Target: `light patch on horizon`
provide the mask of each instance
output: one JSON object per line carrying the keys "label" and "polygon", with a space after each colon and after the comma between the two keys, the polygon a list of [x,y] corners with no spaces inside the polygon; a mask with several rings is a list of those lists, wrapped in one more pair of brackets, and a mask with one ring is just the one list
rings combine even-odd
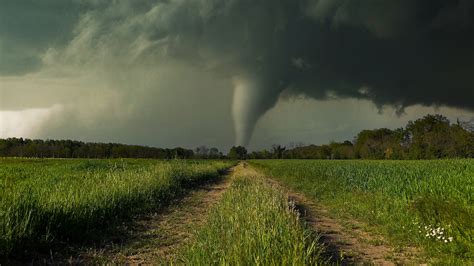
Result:
{"label": "light patch on horizon", "polygon": [[22,110],[10,111],[0,111],[0,138],[18,137],[29,138],[34,138],[37,132],[41,127],[45,121],[46,121],[53,115],[61,111],[63,106],[59,105],[54,105],[48,108],[35,108]]}

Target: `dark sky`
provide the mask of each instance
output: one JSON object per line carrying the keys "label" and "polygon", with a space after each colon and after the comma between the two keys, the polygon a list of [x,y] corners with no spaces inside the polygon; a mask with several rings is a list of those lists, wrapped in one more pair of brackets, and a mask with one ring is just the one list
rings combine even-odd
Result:
{"label": "dark sky", "polygon": [[285,144],[290,142],[323,143],[333,140],[351,139],[362,128],[390,127],[394,128],[428,113],[441,113],[452,119],[471,119],[474,115],[474,1],[402,0],[156,0],[117,1],[87,0],[66,1],[60,0],[2,0],[0,4],[0,136],[19,136],[49,138],[68,138],[95,141],[112,141],[169,147],[176,146],[194,147],[202,144],[226,149],[235,143],[255,148],[267,147],[273,143]]}

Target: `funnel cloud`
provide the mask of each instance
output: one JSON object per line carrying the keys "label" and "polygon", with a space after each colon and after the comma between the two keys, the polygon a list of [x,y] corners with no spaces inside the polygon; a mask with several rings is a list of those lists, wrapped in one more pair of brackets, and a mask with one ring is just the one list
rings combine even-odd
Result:
{"label": "funnel cloud", "polygon": [[272,93],[271,90],[275,90],[277,87],[273,85],[264,83],[259,77],[253,76],[243,76],[233,78],[234,88],[232,111],[236,136],[236,145],[246,146],[248,145],[253,131],[257,122],[262,114],[273,106],[276,102],[278,93]]}
{"label": "funnel cloud", "polygon": [[[186,138],[192,138],[180,129],[161,130],[179,124],[178,119],[189,120],[190,135],[200,136],[184,145],[198,145],[198,141],[213,134],[202,127],[202,121],[217,119],[232,122],[236,145],[248,146],[259,119],[281,100],[301,97],[320,101],[352,99],[373,103],[380,110],[389,106],[402,116],[406,108],[413,106],[444,106],[467,112],[474,111],[474,2],[467,0],[450,1],[434,0],[169,0],[154,1],[150,0],[124,1],[78,0],[66,5],[60,0],[32,1],[38,8],[8,0],[0,2],[0,53],[4,59],[0,61],[0,110],[8,111],[50,107],[58,104],[64,107],[44,123],[40,136],[50,136],[62,131],[68,137],[79,131],[95,139],[111,134],[112,129],[140,136],[149,144],[154,137],[139,128],[149,128],[163,136]],[[109,120],[110,130],[92,132],[90,128],[98,128]],[[232,135],[232,129],[223,129],[218,134]],[[22,15],[26,9],[30,11],[28,16]],[[127,142],[137,141],[124,136]],[[172,98],[175,104],[167,106]]]}

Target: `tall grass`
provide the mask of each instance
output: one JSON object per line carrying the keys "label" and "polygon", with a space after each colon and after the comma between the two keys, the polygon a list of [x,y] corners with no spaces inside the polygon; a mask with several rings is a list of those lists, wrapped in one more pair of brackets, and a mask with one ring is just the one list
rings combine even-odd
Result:
{"label": "tall grass", "polygon": [[194,241],[184,249],[180,262],[186,265],[300,265],[317,264],[321,250],[311,233],[303,227],[296,212],[282,192],[265,183],[261,179],[249,177],[239,177],[233,183],[230,189],[224,194],[223,198],[212,211],[206,225],[198,232]]}
{"label": "tall grass", "polygon": [[233,162],[209,162],[141,160],[48,160],[0,159],[0,255],[4,256],[23,247],[44,245],[58,238],[81,238],[89,230],[104,228],[114,222],[137,213],[161,206],[187,188],[201,182],[208,181],[219,176],[219,171],[229,167]]}
{"label": "tall grass", "polygon": [[252,164],[267,174],[280,180],[294,189],[301,191],[311,198],[324,204],[333,215],[348,219],[353,219],[365,222],[372,229],[387,236],[396,245],[408,245],[422,247],[435,262],[458,264],[474,260],[474,160],[402,161],[338,161],[296,160],[252,161]]}

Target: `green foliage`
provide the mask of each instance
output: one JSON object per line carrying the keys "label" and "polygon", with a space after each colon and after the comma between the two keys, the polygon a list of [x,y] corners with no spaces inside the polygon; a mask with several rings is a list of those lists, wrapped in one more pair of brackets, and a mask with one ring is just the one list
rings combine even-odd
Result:
{"label": "green foliage", "polygon": [[239,160],[245,160],[247,157],[247,151],[245,147],[241,146],[233,146],[230,150],[228,154],[228,158],[230,159]]}
{"label": "green foliage", "polygon": [[385,128],[361,131],[355,138],[353,142],[345,141],[341,143],[333,142],[328,145],[311,145],[302,147],[298,147],[284,151],[276,150],[272,153],[266,151],[258,152],[253,152],[250,157],[254,159],[286,158],[291,159],[354,159],[358,158],[365,159],[426,159],[449,158],[474,158],[474,132],[469,130],[473,128],[468,124],[459,122],[455,124],[451,124],[447,118],[440,115],[428,115],[413,122],[411,120],[406,127],[393,130]]}
{"label": "green foliage", "polygon": [[191,161],[125,160],[78,160],[56,159],[0,159],[0,255],[7,255],[12,251],[31,246],[47,246],[53,239],[82,239],[88,231],[104,228],[123,218],[130,217],[134,214],[159,207],[189,187],[219,177],[219,171],[231,166],[234,162],[212,161]]}
{"label": "green foliage", "polygon": [[451,125],[450,124],[448,119],[440,115],[426,115],[423,119],[419,119],[413,122],[409,122],[406,129],[410,137],[410,142],[409,157],[413,159],[419,159],[424,158],[428,159],[454,157],[472,157],[474,150],[474,134],[463,129],[459,124]]}
{"label": "green foliage", "polygon": [[281,145],[273,145],[272,150],[273,148],[273,158],[278,159],[282,159],[283,157],[284,152],[286,149],[286,147],[282,147]]}
{"label": "green foliage", "polygon": [[384,128],[380,129],[370,130],[364,130],[358,134],[356,138],[355,153],[356,157],[367,159],[401,159],[405,157],[404,144],[406,140],[405,136],[406,134],[402,128],[394,131]]}
{"label": "green foliage", "polygon": [[209,148],[203,145],[196,148],[194,154],[194,158],[199,159],[223,159],[224,157],[224,155],[216,148],[215,147]]}
{"label": "green foliage", "polygon": [[184,251],[180,261],[186,265],[314,265],[318,262],[321,249],[310,232],[303,227],[294,206],[290,205],[282,192],[270,186],[262,180],[255,177],[239,177],[233,183],[230,189],[224,194],[223,198],[212,211],[208,222],[197,234],[196,238]]}
{"label": "green foliage", "polygon": [[6,139],[0,139],[0,157],[25,157],[48,158],[145,158],[168,159],[187,159],[192,158],[194,154],[192,150],[180,148],[168,149],[157,148],[144,146],[119,144],[113,143],[86,143],[78,141],[66,140],[34,140],[19,138],[10,138]]}
{"label": "green foliage", "polygon": [[251,159],[268,159],[273,158],[273,153],[267,150],[262,150],[260,151],[254,151],[248,155],[248,158]]}
{"label": "green foliage", "polygon": [[435,262],[457,264],[471,262],[474,258],[474,159],[460,159],[458,160],[389,161],[308,161],[294,160],[250,161],[251,164],[261,169],[267,174],[276,178],[291,187],[304,193],[309,197],[328,207],[332,214],[347,220],[354,219],[367,223],[371,229],[385,235],[396,245],[413,245],[423,248]]}

